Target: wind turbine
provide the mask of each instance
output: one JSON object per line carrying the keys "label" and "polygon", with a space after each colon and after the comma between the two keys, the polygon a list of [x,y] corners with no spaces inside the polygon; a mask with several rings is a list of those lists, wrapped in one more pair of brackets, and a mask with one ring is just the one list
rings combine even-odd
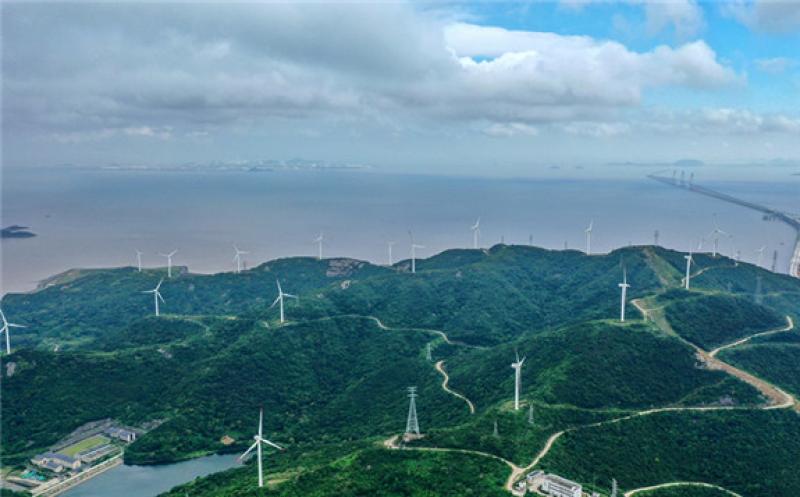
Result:
{"label": "wind turbine", "polygon": [[171,277],[172,257],[178,252],[178,249],[176,249],[171,252],[167,254],[161,253],[158,254],[160,255],[167,258],[168,266],[168,278],[172,278]]}
{"label": "wind turbine", "polygon": [[232,245],[235,251],[235,255],[233,259],[233,260],[236,264],[236,272],[238,275],[241,271],[241,255],[244,255],[250,253],[246,251],[241,251],[236,245]]}
{"label": "wind turbine", "polygon": [[625,320],[626,303],[627,289],[631,286],[627,282],[627,275],[626,270],[623,266],[623,282],[617,285],[621,288],[621,303],[620,318],[620,322],[624,322]]}
{"label": "wind turbine", "polygon": [[243,461],[255,448],[257,453],[258,473],[259,488],[264,487],[263,476],[263,467],[262,444],[266,444],[280,450],[284,450],[284,448],[264,438],[263,437],[263,406],[260,410],[258,433],[253,437],[255,441],[246,452],[239,457],[240,461]]}
{"label": "wind turbine", "polygon": [[585,231],[586,237],[586,253],[587,255],[591,255],[591,236],[593,228],[593,220],[591,220],[589,225],[586,229]]}
{"label": "wind turbine", "polygon": [[516,362],[512,363],[511,367],[515,370],[515,393],[514,406],[515,410],[519,410],[519,400],[521,381],[521,368],[525,360],[524,356],[521,361],[516,350],[515,352],[516,358]]}
{"label": "wind turbine", "polygon": [[716,257],[718,252],[719,244],[719,235],[726,235],[730,236],[728,233],[722,230],[718,227],[716,219],[716,214],[714,217],[714,222],[715,228],[709,234],[709,236],[713,236],[713,250],[712,257]]}
{"label": "wind turbine", "polygon": [[314,243],[318,244],[318,259],[322,261],[323,255],[323,245],[324,237],[323,232],[320,232],[317,238],[314,239]]}
{"label": "wind turbine", "polygon": [[142,270],[142,262],[141,257],[143,253],[137,249],[136,248],[137,262],[137,266],[138,272],[141,272]]}
{"label": "wind turbine", "polygon": [[280,304],[279,308],[280,310],[280,322],[282,325],[285,321],[284,310],[284,298],[291,298],[298,299],[298,297],[294,295],[283,292],[280,283],[276,278],[276,282],[278,290],[278,295],[276,299],[270,307],[271,308],[275,306],[276,304]]}
{"label": "wind turbine", "polygon": [[761,246],[756,252],[758,253],[758,257],[757,266],[761,267],[764,252],[766,248],[766,246]]}
{"label": "wind turbine", "polygon": [[686,259],[686,264],[685,285],[685,289],[688,290],[690,289],[690,275],[691,265],[693,261],[692,253],[691,251],[683,257]]}
{"label": "wind turbine", "polygon": [[11,323],[9,323],[1,309],[0,310],[0,317],[2,317],[2,328],[0,329],[0,333],[5,333],[6,351],[7,355],[11,353],[10,342],[10,328],[24,328],[27,326]]}
{"label": "wind turbine", "polygon": [[409,231],[409,235],[411,239],[411,270],[412,274],[415,273],[416,265],[416,249],[426,248],[422,245],[420,245],[415,243],[413,235],[411,231]]}
{"label": "wind turbine", "polygon": [[393,265],[393,258],[392,251],[393,247],[396,242],[392,241],[388,241],[390,242],[387,242],[388,252],[388,265],[391,266]]}
{"label": "wind turbine", "polygon": [[142,291],[142,293],[153,293],[154,297],[155,316],[159,317],[159,299],[165,303],[164,299],[161,295],[159,290],[164,280],[162,278],[154,289],[146,291]]}
{"label": "wind turbine", "polygon": [[476,221],[474,225],[470,228],[473,234],[473,249],[477,249],[479,245],[480,231],[480,216]]}

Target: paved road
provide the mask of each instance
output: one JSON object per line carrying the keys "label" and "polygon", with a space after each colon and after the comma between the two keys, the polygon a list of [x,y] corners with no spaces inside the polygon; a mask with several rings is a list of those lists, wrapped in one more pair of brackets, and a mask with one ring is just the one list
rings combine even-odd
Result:
{"label": "paved road", "polygon": [[443,375],[443,380],[441,385],[443,390],[465,401],[467,404],[471,414],[475,414],[475,408],[473,403],[465,396],[453,390],[448,386],[449,380],[449,376],[444,369],[444,360],[439,360],[435,365],[436,370]]}

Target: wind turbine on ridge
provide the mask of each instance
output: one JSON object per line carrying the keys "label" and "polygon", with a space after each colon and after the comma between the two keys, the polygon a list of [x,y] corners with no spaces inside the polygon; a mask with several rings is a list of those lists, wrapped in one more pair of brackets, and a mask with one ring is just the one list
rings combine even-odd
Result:
{"label": "wind turbine on ridge", "polygon": [[291,298],[298,299],[298,297],[294,295],[283,292],[280,283],[276,278],[276,282],[278,290],[278,296],[270,307],[271,310],[276,304],[281,304],[279,305],[280,313],[280,322],[282,325],[285,321],[284,308],[284,298]]}
{"label": "wind turbine on ridge", "polygon": [[686,290],[690,290],[690,275],[691,265],[693,261],[693,258],[691,250],[684,257],[686,260],[686,265],[685,280],[684,285]]}
{"label": "wind turbine on ridge", "polygon": [[391,266],[393,265],[393,255],[392,253],[393,247],[396,242],[392,241],[388,241],[387,243],[388,251],[388,265]]}
{"label": "wind turbine on ridge", "polygon": [[512,363],[511,367],[515,370],[515,388],[514,409],[519,411],[519,401],[521,382],[521,368],[526,358],[524,357],[520,360],[519,356],[517,351],[515,349],[516,362]]}
{"label": "wind turbine on ridge", "polygon": [[161,253],[158,254],[162,256],[167,258],[168,268],[168,278],[172,278],[171,277],[172,257],[178,252],[178,249],[176,249],[171,252],[167,254]]}
{"label": "wind turbine on ridge", "polygon": [[474,225],[470,228],[473,234],[473,249],[477,249],[479,245],[480,233],[480,216],[476,221]]}
{"label": "wind turbine on ridge", "polygon": [[249,253],[250,252],[240,250],[237,246],[238,245],[233,245],[233,247],[235,251],[235,255],[232,261],[236,263],[236,272],[238,275],[241,271],[241,255],[245,255]]}
{"label": "wind turbine on ridge", "polygon": [[0,329],[0,333],[5,333],[6,350],[6,354],[10,355],[11,351],[10,344],[10,328],[25,328],[26,326],[18,324],[8,322],[5,315],[0,308],[0,316],[2,319],[2,328]]}
{"label": "wind turbine on ridge", "polygon": [[255,441],[246,452],[239,457],[240,461],[243,461],[255,448],[257,453],[258,475],[258,485],[260,489],[264,486],[263,477],[263,467],[262,444],[265,444],[281,450],[285,450],[284,448],[264,438],[263,437],[263,406],[260,410],[258,433],[253,437]]}
{"label": "wind turbine on ridge", "polygon": [[761,246],[760,248],[755,251],[758,253],[757,267],[761,267],[764,252],[766,248],[766,246]]}
{"label": "wind turbine on ridge", "polygon": [[586,229],[585,231],[586,237],[586,253],[587,255],[591,255],[591,236],[593,228],[593,220],[591,220],[589,225]]}
{"label": "wind turbine on ridge", "polygon": [[627,268],[623,267],[623,282],[618,284],[621,289],[621,303],[620,318],[620,322],[625,322],[625,317],[626,305],[627,291],[630,286],[627,282],[627,274],[626,269]]}
{"label": "wind turbine on ridge", "polygon": [[717,223],[716,215],[714,215],[714,224],[715,228],[709,234],[709,236],[713,236],[713,248],[712,257],[716,257],[719,251],[719,235],[726,235],[730,237],[731,235],[724,231],[720,229]]}
{"label": "wind turbine on ridge", "polygon": [[320,232],[317,238],[314,239],[314,243],[318,244],[318,259],[322,261],[323,255],[323,245],[324,237],[323,232]]}
{"label": "wind turbine on ridge", "polygon": [[422,245],[416,244],[414,240],[413,233],[409,230],[409,235],[411,239],[411,271],[413,275],[415,273],[416,265],[416,249],[421,249],[426,247]]}
{"label": "wind turbine on ridge", "polygon": [[157,317],[160,315],[159,310],[159,299],[165,303],[165,302],[159,291],[164,279],[162,278],[154,289],[145,291],[142,291],[142,293],[153,293],[154,297],[154,302],[155,316]]}

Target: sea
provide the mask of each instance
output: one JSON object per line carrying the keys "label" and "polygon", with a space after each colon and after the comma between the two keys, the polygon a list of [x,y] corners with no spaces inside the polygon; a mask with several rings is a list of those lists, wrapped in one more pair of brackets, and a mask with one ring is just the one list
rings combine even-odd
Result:
{"label": "sea", "polygon": [[[135,170],[67,167],[3,167],[1,225],[27,225],[37,237],[1,240],[0,293],[31,291],[43,279],[72,268],[135,266],[138,249],[145,267],[164,266],[167,259],[159,254],[177,250],[173,262],[198,274],[234,270],[234,246],[245,252],[242,259],[248,268],[279,257],[317,255],[315,239],[322,232],[324,257],[350,257],[384,264],[389,261],[388,243],[393,241],[393,262],[409,257],[411,237],[426,248],[417,251],[420,258],[451,248],[472,246],[472,225],[480,218],[480,245],[485,248],[498,243],[531,244],[552,249],[585,249],[585,229],[593,222],[591,252],[600,253],[631,244],[654,244],[656,229],[660,245],[684,251],[711,248],[710,232],[717,226],[728,234],[719,241],[722,253],[757,263],[757,249],[766,246],[762,265],[771,267],[773,251],[778,251],[777,270],[786,273],[795,235],[792,229],[755,211],[659,183],[646,177],[657,167],[624,165],[535,170],[530,176],[496,178],[334,170],[208,171]],[[795,169],[782,166],[694,166],[695,183],[785,211],[800,213],[800,177]]]}

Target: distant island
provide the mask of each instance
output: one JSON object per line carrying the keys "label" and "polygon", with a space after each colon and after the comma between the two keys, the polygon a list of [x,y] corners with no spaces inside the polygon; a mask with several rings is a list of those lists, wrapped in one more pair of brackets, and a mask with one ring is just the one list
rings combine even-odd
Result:
{"label": "distant island", "polygon": [[0,230],[0,238],[4,239],[7,238],[29,238],[34,237],[37,235],[29,230],[29,227],[25,226],[15,225],[10,226]]}
{"label": "distant island", "polygon": [[297,158],[288,160],[262,159],[254,160],[230,161],[189,162],[178,164],[156,164],[152,165],[138,164],[109,164],[100,168],[104,170],[147,171],[232,171],[257,172],[288,171],[320,171],[343,170],[350,171],[369,170],[372,166],[365,164],[356,164],[318,160],[310,160]]}
{"label": "distant island", "polygon": [[637,162],[633,161],[621,162],[610,162],[605,165],[611,166],[624,166],[647,167],[665,167],[688,168],[702,167],[706,164],[703,161],[694,159],[682,159],[672,162]]}

